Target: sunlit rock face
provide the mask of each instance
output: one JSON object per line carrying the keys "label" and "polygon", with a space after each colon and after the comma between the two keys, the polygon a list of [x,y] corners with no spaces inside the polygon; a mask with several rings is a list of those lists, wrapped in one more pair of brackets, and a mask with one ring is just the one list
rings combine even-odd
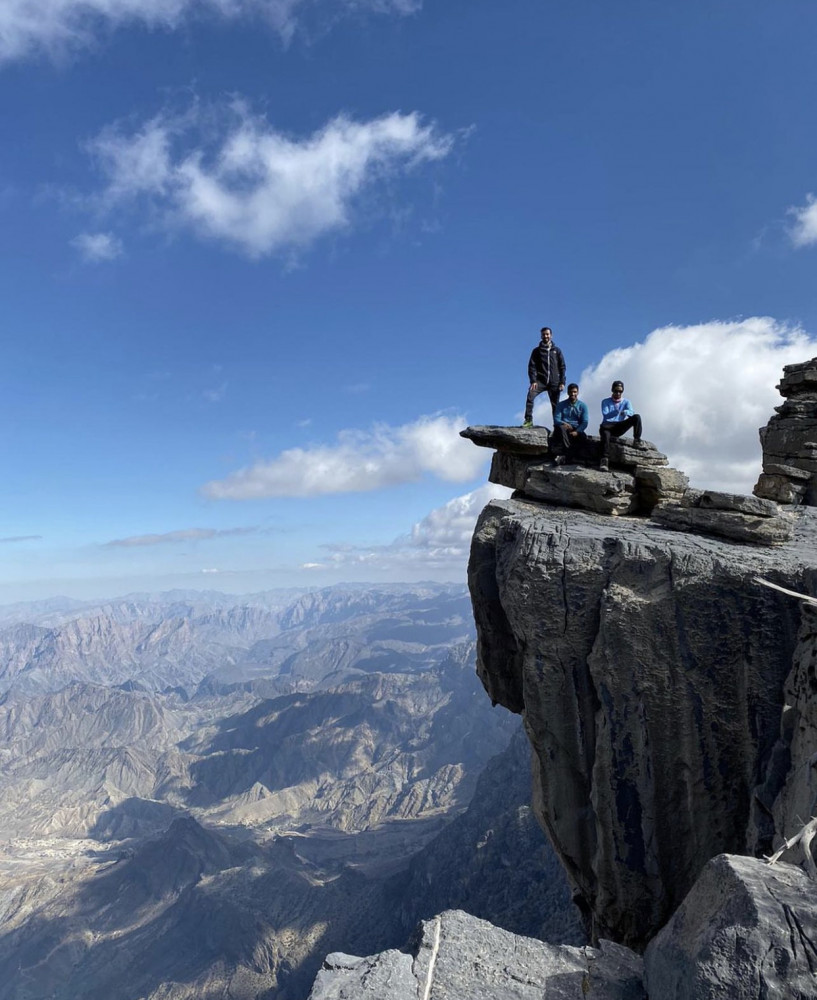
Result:
{"label": "sunlit rock face", "polygon": [[817,580],[817,515],[804,507],[791,515],[792,539],[771,549],[669,530],[646,518],[609,516],[549,506],[522,498],[489,503],[478,522],[472,545],[469,580],[478,632],[478,673],[491,699],[523,715],[536,760],[535,808],[586,908],[594,933],[640,949],[670,917],[710,858],[721,853],[758,853],[770,850],[776,826],[792,822],[791,809],[804,805],[810,790],[792,787],[792,774],[811,772],[805,757],[815,741],[806,694],[814,680],[812,615],[801,602],[755,583],[756,575],[810,594]]}
{"label": "sunlit rock face", "polygon": [[784,399],[765,427],[760,429],[760,438],[763,451],[763,470],[754,489],[755,496],[792,504],[817,505],[817,357],[806,362],[783,367],[783,377],[777,387]]}

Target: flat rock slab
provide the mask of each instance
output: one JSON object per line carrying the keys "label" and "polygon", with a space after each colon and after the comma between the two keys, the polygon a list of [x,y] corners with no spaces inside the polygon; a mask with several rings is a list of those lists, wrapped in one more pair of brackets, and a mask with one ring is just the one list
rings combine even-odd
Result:
{"label": "flat rock slab", "polygon": [[682,502],[664,501],[653,509],[651,518],[654,523],[669,529],[712,535],[732,541],[766,546],[782,544],[791,538],[794,525],[789,516],[781,515],[774,517],[765,516],[759,517],[734,511],[710,509],[686,505]]}
{"label": "flat rock slab", "polygon": [[609,515],[628,514],[636,510],[638,501],[635,492],[635,478],[626,472],[603,472],[580,466],[565,465],[558,467],[535,467],[530,469],[524,490],[525,494],[535,499],[565,507],[573,507]]}
{"label": "flat rock slab", "polygon": [[800,868],[784,864],[770,866],[753,858],[721,855],[711,860],[673,917],[650,944],[645,955],[645,980],[650,996],[664,1000],[754,1000],[765,997],[786,1000],[813,1000],[817,994],[817,894],[815,885]]}
{"label": "flat rock slab", "polygon": [[337,953],[328,956],[309,996],[309,1000],[486,1000],[625,1000],[643,1000],[642,961],[633,951],[603,940],[598,949],[551,945],[510,933],[456,909],[421,923],[412,951],[388,951],[363,959]]}
{"label": "flat rock slab", "polygon": [[544,427],[528,428],[488,425],[466,427],[459,435],[471,441],[476,445],[494,449],[498,451],[527,455],[546,455],[549,451],[549,430]]}
{"label": "flat rock slab", "polygon": [[669,465],[667,456],[662,453],[650,442],[642,439],[640,447],[636,447],[631,439],[623,437],[611,439],[609,458],[612,463],[632,467],[660,467]]}
{"label": "flat rock slab", "polygon": [[705,490],[688,490],[681,502],[685,506],[704,509],[736,512],[758,517],[777,517],[780,513],[779,505],[771,500],[750,496]]}

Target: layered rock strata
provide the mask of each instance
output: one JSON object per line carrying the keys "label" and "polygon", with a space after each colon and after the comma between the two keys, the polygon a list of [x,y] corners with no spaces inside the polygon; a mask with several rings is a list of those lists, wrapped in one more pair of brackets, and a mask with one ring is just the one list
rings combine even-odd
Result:
{"label": "layered rock strata", "polygon": [[775,834],[790,833],[810,789],[791,788],[791,774],[809,772],[807,754],[815,736],[806,705],[796,717],[786,707],[786,690],[816,688],[815,659],[798,640],[799,629],[814,629],[806,605],[755,583],[757,575],[810,594],[817,583],[817,516],[804,508],[791,515],[792,539],[774,549],[742,545],[699,534],[668,532],[644,518],[614,518],[548,506],[522,497],[489,503],[479,519],[472,545],[469,580],[478,632],[478,673],[491,699],[522,715],[535,753],[534,806],[590,916],[594,934],[641,949],[677,908],[710,858],[718,854],[770,852]]}
{"label": "layered rock strata", "polygon": [[807,362],[785,366],[782,379],[777,387],[784,399],[784,404],[775,408],[776,413],[759,433],[763,453],[762,472],[754,489],[755,496],[783,503],[817,505],[817,357]]}

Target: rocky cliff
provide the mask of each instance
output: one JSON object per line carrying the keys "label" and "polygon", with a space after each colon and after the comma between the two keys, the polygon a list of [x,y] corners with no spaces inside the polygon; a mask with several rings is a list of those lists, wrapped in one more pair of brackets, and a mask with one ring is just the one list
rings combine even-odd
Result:
{"label": "rocky cliff", "polygon": [[[810,816],[815,801],[811,759],[817,743],[812,695],[817,687],[814,613],[801,602],[757,583],[758,577],[810,595],[817,585],[817,515],[802,492],[790,503],[687,489],[684,477],[652,446],[636,450],[622,442],[611,455],[612,472],[599,472],[586,464],[550,467],[536,430],[473,428],[463,434],[497,449],[491,478],[517,489],[512,499],[490,503],[479,519],[472,545],[469,580],[478,632],[478,673],[492,701],[522,715],[536,760],[534,806],[585,908],[594,938],[608,937],[641,950],[678,907],[709,860],[720,853],[761,855]],[[801,422],[799,466],[768,456],[766,475],[803,466],[805,415],[786,415]],[[783,435],[766,431],[764,441],[779,450]]]}

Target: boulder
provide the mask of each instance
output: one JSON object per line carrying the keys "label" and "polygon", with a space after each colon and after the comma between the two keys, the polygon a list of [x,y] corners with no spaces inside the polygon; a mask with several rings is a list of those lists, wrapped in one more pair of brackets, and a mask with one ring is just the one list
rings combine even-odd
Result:
{"label": "boulder", "polygon": [[763,455],[763,471],[753,491],[756,496],[784,503],[817,505],[817,357],[801,364],[785,366],[783,377],[777,387],[784,399],[766,426],[759,431]]}
{"label": "boulder", "polygon": [[736,542],[769,546],[782,544],[791,538],[794,524],[783,515],[774,518],[753,516],[737,512],[703,508],[665,500],[652,509],[651,520],[663,528],[713,535]]}
{"label": "boulder", "polygon": [[549,430],[544,427],[534,427],[530,428],[484,425],[480,426],[470,426],[459,432],[461,436],[471,441],[476,445],[514,454],[531,455],[546,455],[549,451]]}
{"label": "boulder", "polygon": [[506,932],[459,910],[450,910],[422,923],[407,951],[389,951],[362,959],[339,953],[329,955],[314,984],[309,1000],[457,1000],[476,998],[483,1000],[598,1000],[644,1000],[641,957],[623,947],[602,940],[598,948],[557,946]]}
{"label": "boulder", "polygon": [[621,472],[603,472],[579,466],[565,466],[556,467],[534,467],[529,470],[523,492],[528,497],[565,507],[574,507],[610,515],[628,514],[636,510],[635,480],[632,475]]}
{"label": "boulder", "polygon": [[657,504],[664,500],[680,500],[688,486],[689,479],[685,474],[678,470],[666,467],[645,467],[636,467],[634,473],[636,490],[638,497],[639,512],[649,514]]}
{"label": "boulder", "polygon": [[788,1000],[813,1000],[817,994],[817,888],[801,869],[785,864],[770,866],[753,858],[722,855],[710,861],[675,914],[648,947],[645,956],[645,983],[649,996],[666,1000],[754,1000],[767,997]]}

